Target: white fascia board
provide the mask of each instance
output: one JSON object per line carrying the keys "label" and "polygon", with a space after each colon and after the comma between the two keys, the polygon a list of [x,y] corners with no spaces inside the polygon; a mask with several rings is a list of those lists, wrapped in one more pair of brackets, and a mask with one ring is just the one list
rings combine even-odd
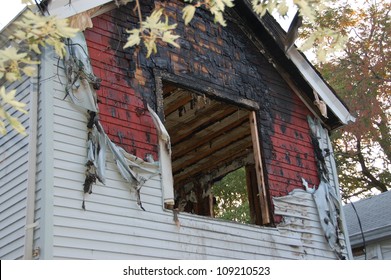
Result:
{"label": "white fascia board", "polygon": [[107,3],[112,2],[112,0],[96,0],[92,1],[82,0],[52,0],[48,8],[50,15],[54,15],[59,17],[60,18],[66,18],[93,8],[99,6],[103,5]]}
{"label": "white fascia board", "polygon": [[319,76],[306,59],[299,52],[296,48],[291,48],[287,51],[287,55],[299,70],[305,79],[313,89],[313,90],[317,92],[321,98],[327,105],[332,112],[338,117],[343,124],[347,124],[355,121],[355,118],[351,115],[347,109]]}

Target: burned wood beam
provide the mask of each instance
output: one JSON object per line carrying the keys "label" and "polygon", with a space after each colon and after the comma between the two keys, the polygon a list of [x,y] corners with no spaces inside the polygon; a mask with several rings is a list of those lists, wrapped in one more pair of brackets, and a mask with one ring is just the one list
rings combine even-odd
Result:
{"label": "burned wood beam", "polygon": [[185,185],[195,180],[203,181],[204,182],[208,180],[213,181],[220,177],[225,175],[232,171],[236,170],[237,168],[232,170],[230,169],[223,171],[226,165],[234,164],[236,162],[240,162],[244,160],[250,156],[252,151],[237,151],[237,152],[224,160],[222,159],[216,162],[211,163],[208,167],[208,169],[200,168],[200,166],[193,170],[189,170],[188,173],[174,175],[174,180],[175,186],[180,187]]}
{"label": "burned wood beam", "polygon": [[[173,145],[187,138],[191,138],[193,134],[203,130],[208,127],[212,124],[216,122],[237,111],[237,108],[232,107],[221,110],[221,105],[217,104],[214,105],[202,110],[200,110],[199,115],[201,117],[194,118],[194,116],[187,122],[178,124],[178,123],[171,125],[167,125],[167,127],[173,126],[173,130],[168,129],[170,133]],[[166,122],[170,122],[167,119]],[[202,117],[204,114],[205,118]]]}
{"label": "burned wood beam", "polygon": [[257,173],[255,168],[255,164],[248,164],[245,166],[246,174],[246,181],[248,197],[250,210],[251,223],[253,224],[262,225],[262,216],[261,205],[259,197],[259,193],[258,188],[256,188],[252,187],[257,185]]}
{"label": "burned wood beam", "polygon": [[175,103],[170,106],[166,106],[169,107],[164,111],[165,115],[165,116],[169,117],[168,116],[187,104],[192,100],[192,97],[190,96],[185,96],[181,99],[172,101]]}
{"label": "burned wood beam", "polygon": [[235,129],[243,125],[248,122],[248,113],[243,114],[243,115],[238,117],[237,113],[233,113],[233,114],[224,119],[219,122],[217,122],[206,129],[195,134],[190,138],[189,138],[175,145],[180,145],[180,149],[176,149],[173,151],[172,158],[174,161],[192,151],[197,150],[201,146],[212,141],[213,141],[221,135],[231,133]]}
{"label": "burned wood beam", "polygon": [[251,146],[251,136],[250,132],[244,129],[239,132],[236,137],[232,137],[226,138],[224,136],[220,137],[212,144],[207,143],[200,147],[196,150],[174,161],[173,162],[173,173],[176,174],[180,169],[185,169],[189,166],[194,165],[201,161],[213,161],[213,158],[222,156],[226,153],[229,154],[232,150],[237,149],[242,149],[245,147]]}
{"label": "burned wood beam", "polygon": [[252,148],[251,137],[249,136],[240,141],[238,141],[227,149],[222,149],[213,154],[213,157],[205,157],[201,159],[197,162],[194,162],[190,167],[189,165],[185,168],[177,168],[176,173],[174,170],[174,179],[175,183],[176,183],[190,177],[194,176],[199,173],[206,171],[210,171],[217,168],[218,166],[229,163],[237,158],[242,157],[252,152]]}
{"label": "burned wood beam", "polygon": [[254,149],[255,167],[259,197],[262,211],[263,215],[262,216],[262,224],[268,224],[271,222],[271,218],[268,206],[268,202],[265,183],[263,166],[261,154],[260,144],[258,133],[258,128],[256,118],[256,114],[253,110],[249,115],[252,139],[253,149]]}

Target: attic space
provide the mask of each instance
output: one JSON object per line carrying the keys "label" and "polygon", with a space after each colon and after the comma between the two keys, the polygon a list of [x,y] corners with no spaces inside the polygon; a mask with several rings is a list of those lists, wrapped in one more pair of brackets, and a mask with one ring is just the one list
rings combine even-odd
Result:
{"label": "attic space", "polygon": [[168,83],[163,85],[163,108],[166,128],[171,138],[172,152],[172,170],[174,179],[175,205],[178,210],[205,216],[215,217],[216,207],[216,199],[213,194],[213,184],[228,174],[243,167],[246,175],[243,188],[246,189],[250,207],[249,212],[251,223],[256,224],[262,224],[261,211],[255,167],[254,150],[254,141],[258,146],[258,139],[254,140],[254,134],[251,128],[251,117],[256,115],[251,110],[193,91]]}

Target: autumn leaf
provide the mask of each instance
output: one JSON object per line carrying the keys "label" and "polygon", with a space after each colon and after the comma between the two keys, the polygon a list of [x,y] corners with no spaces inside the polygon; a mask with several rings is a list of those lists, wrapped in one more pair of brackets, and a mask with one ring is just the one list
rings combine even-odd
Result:
{"label": "autumn leaf", "polygon": [[155,53],[157,52],[157,48],[156,45],[155,40],[151,40],[147,41],[144,41],[144,43],[147,49],[147,57],[151,57],[149,56],[153,53],[151,52]]}
{"label": "autumn leaf", "polygon": [[36,68],[32,66],[26,66],[22,68],[22,70],[26,75],[31,77],[36,75]]}
{"label": "autumn leaf", "polygon": [[179,44],[178,44],[174,41],[181,36],[177,35],[175,35],[170,32],[172,31],[167,31],[165,32],[164,33],[162,39],[163,41],[168,43],[178,48],[180,47]]}
{"label": "autumn leaf", "polygon": [[22,4],[31,5],[33,5],[34,4],[32,0],[21,0]]}
{"label": "autumn leaf", "polygon": [[[0,120],[0,134],[4,135],[8,132],[7,131],[5,127],[5,123],[4,122]],[[2,109],[0,107],[0,113]]]}
{"label": "autumn leaf", "polygon": [[18,49],[14,47],[8,47],[8,48],[1,50],[0,51],[0,61],[4,61],[8,59],[9,60],[13,60],[17,61],[22,59],[26,57],[27,55],[27,53],[18,53]]}
{"label": "autumn leaf", "polygon": [[56,28],[56,33],[61,37],[66,38],[70,38],[75,36],[78,31],[79,33],[79,29],[69,27],[68,24],[68,19],[60,19],[56,17],[54,19],[54,24]]}
{"label": "autumn leaf", "polygon": [[5,88],[3,85],[0,89],[0,96],[2,105],[4,104],[8,104],[23,113],[28,113],[22,108],[26,106],[26,104],[19,102],[15,100],[16,90],[12,90],[8,93],[6,93]]}
{"label": "autumn leaf", "polygon": [[14,117],[8,116],[7,120],[8,120],[13,129],[17,130],[16,131],[24,136],[25,136],[28,134],[24,131],[26,130],[25,128],[18,119]]}
{"label": "autumn leaf", "polygon": [[191,21],[194,16],[196,9],[196,7],[192,5],[188,5],[182,10],[183,14],[182,17],[184,20],[186,26],[190,21]]}
{"label": "autumn leaf", "polygon": [[21,112],[25,114],[28,112],[22,108],[26,106],[27,105],[23,103],[15,100],[16,90],[11,90],[11,91],[7,93],[4,86],[3,85],[0,89],[0,133],[4,135],[5,134],[7,133],[5,124],[4,120],[7,120],[12,127],[14,129],[18,132],[23,135],[26,135],[24,126],[21,124],[17,118],[13,117],[5,110],[4,106],[8,105]]}
{"label": "autumn leaf", "polygon": [[289,10],[289,8],[287,4],[285,3],[287,2],[284,2],[280,3],[277,7],[277,11],[280,15],[284,17],[285,16],[286,16]]}
{"label": "autumn leaf", "polygon": [[7,81],[12,82],[14,82],[18,80],[19,78],[19,77],[18,73],[11,72],[7,72],[5,75]]}
{"label": "autumn leaf", "polygon": [[136,45],[139,45],[141,40],[140,35],[140,30],[138,29],[135,29],[131,30],[126,30],[126,32],[131,34],[127,39],[127,41],[123,48],[125,49],[126,48],[132,47]]}

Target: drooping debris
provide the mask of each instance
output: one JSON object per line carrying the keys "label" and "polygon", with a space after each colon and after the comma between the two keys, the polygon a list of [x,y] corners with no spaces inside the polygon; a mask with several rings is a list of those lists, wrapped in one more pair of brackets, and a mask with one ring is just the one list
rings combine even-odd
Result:
{"label": "drooping debris", "polygon": [[[86,42],[83,33],[79,34],[67,42],[67,55],[64,59],[64,66],[66,78],[66,82],[65,89],[67,97],[82,110],[87,110],[89,117],[87,123],[88,136],[87,145],[86,177],[83,186],[84,196],[82,206],[85,210],[85,196],[92,193],[92,186],[98,181],[106,185],[105,167],[106,165],[106,149],[108,145],[118,169],[123,178],[129,183],[130,190],[134,190],[137,198],[137,203],[142,210],[145,210],[142,204],[140,191],[142,187],[150,178],[159,174],[159,164],[150,160],[146,161],[128,153],[123,149],[112,142],[107,135],[99,121],[99,112],[97,102],[97,96],[95,90],[99,89],[101,80],[93,74],[87,50]],[[155,119],[161,140],[166,144],[166,149],[170,149],[167,139],[168,134],[163,133],[164,126]],[[174,199],[169,195],[168,201]],[[169,179],[166,179],[166,183],[170,183]]]}

